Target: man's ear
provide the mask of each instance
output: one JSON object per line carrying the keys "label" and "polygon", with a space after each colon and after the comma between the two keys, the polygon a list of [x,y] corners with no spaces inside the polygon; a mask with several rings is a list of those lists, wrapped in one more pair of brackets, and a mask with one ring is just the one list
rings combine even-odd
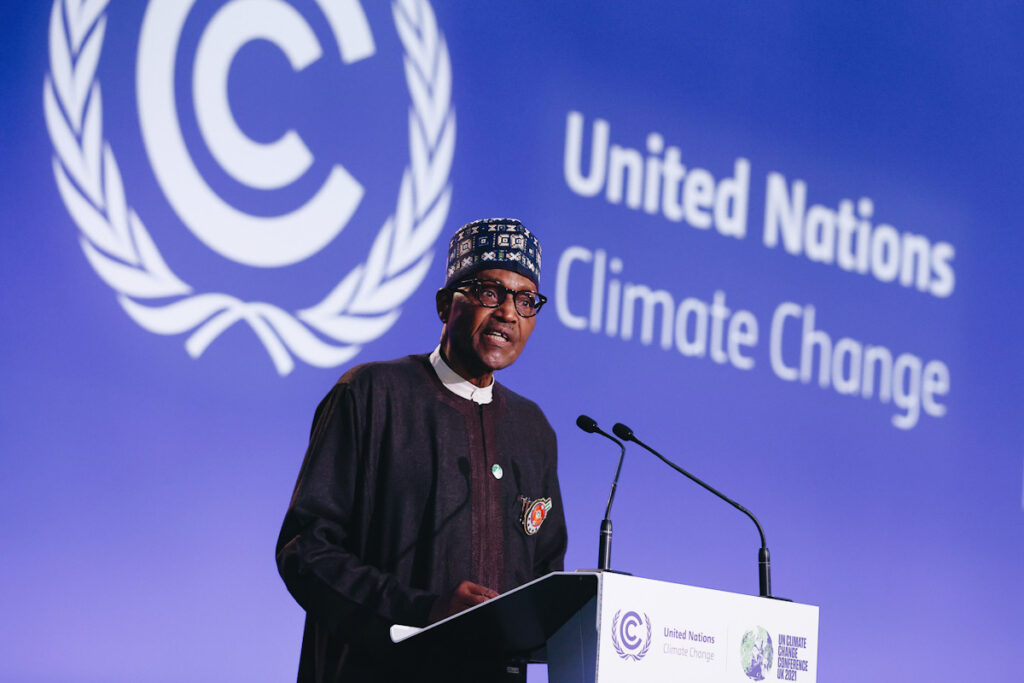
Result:
{"label": "man's ear", "polygon": [[443,323],[447,323],[451,307],[453,292],[447,288],[443,288],[438,290],[435,296],[436,309],[440,319]]}

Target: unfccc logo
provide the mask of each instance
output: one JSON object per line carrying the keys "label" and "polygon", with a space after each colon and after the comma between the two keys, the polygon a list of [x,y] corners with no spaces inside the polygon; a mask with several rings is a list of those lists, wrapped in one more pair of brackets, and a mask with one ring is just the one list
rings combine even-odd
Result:
{"label": "unfccc logo", "polygon": [[[451,103],[451,69],[446,46],[427,0],[398,0],[391,10],[404,53],[406,83],[410,94],[409,131],[410,161],[400,180],[395,212],[383,222],[368,256],[316,304],[291,312],[267,302],[248,302],[224,293],[198,292],[174,274],[131,205],[114,152],[103,136],[101,95],[96,73],[105,33],[107,1],[54,0],[50,28],[50,71],[44,82],[44,112],[55,152],[53,165],[58,191],[81,232],[81,245],[92,268],[117,294],[120,305],[141,327],[158,334],[190,333],[184,347],[196,358],[229,326],[244,320],[263,343],[281,375],[292,371],[295,357],[320,368],[342,364],[395,324],[401,304],[421,285],[432,259],[432,248],[446,220],[450,201],[449,175],[454,149],[455,121]],[[364,196],[364,187],[344,166],[335,163],[318,189],[300,207],[278,216],[247,215],[214,192],[196,167],[184,139],[175,96],[175,68],[182,31],[196,0],[152,0],[147,7],[140,34],[136,74],[139,120],[146,151],[159,185],[184,225],[206,246],[226,259],[253,267],[276,268],[302,262],[332,242],[349,222]],[[235,181],[254,190],[272,191],[290,186],[311,168],[315,156],[295,129],[270,142],[253,141],[238,125],[228,97],[228,72],[243,46],[255,40],[267,41],[282,53],[296,73],[326,56],[306,18],[284,0],[231,0],[219,8],[203,30],[195,52],[191,92],[199,134],[214,160]],[[341,63],[350,64],[373,57],[377,45],[359,0],[315,0],[337,42]]]}
{"label": "unfccc logo", "polygon": [[621,609],[614,614],[611,626],[611,635],[614,649],[620,658],[636,661],[641,659],[648,653],[652,640],[652,626],[649,618],[645,612],[642,616],[634,611],[628,611],[624,616]]}

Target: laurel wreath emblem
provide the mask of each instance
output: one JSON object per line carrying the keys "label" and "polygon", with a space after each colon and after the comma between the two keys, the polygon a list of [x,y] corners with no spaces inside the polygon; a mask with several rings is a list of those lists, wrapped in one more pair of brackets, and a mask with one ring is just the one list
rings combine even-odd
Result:
{"label": "laurel wreath emblem", "polygon": [[317,304],[292,313],[270,303],[245,301],[224,293],[198,292],[174,274],[162,257],[139,215],[128,205],[123,180],[113,151],[103,135],[101,89],[96,74],[105,33],[107,0],[54,0],[49,29],[49,73],[45,76],[43,94],[45,120],[54,149],[53,170],[61,198],[80,231],[80,245],[96,274],[116,292],[119,304],[134,321],[150,332],[166,335],[190,333],[184,345],[190,357],[198,358],[220,334],[239,321],[247,323],[267,350],[280,376],[293,371],[296,357],[316,367],[335,367],[354,357],[364,345],[384,334],[398,320],[401,306],[423,281],[433,258],[433,246],[447,218],[451,193],[449,177],[454,152],[455,116],[451,101],[451,66],[447,47],[428,0],[395,0],[391,10],[404,53],[404,72],[411,100],[408,118],[410,161],[402,176],[395,211],[381,227],[365,261],[353,269]]}
{"label": "laurel wreath emblem", "polygon": [[618,626],[621,613],[619,609],[612,618],[611,635],[615,651],[622,659],[637,661],[643,658],[649,650],[652,640],[652,625],[648,616],[644,613],[644,621],[646,624],[646,637],[642,648],[637,652],[627,652],[620,643]]}

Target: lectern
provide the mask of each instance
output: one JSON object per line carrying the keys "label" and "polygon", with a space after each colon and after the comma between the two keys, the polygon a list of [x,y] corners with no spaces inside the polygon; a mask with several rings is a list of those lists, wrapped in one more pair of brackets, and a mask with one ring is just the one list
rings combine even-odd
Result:
{"label": "lectern", "polygon": [[547,662],[550,683],[673,682],[747,683],[761,680],[816,682],[818,626],[818,607],[646,579],[609,572],[555,572],[522,586],[499,597],[423,629],[401,626],[391,627],[397,655],[406,656],[428,655],[436,660],[440,652],[473,653],[479,656],[518,656],[533,662]]}

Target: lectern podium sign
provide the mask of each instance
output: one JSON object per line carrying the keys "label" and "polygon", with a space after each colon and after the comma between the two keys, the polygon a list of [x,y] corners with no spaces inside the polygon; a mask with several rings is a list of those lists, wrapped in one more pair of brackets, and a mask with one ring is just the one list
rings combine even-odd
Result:
{"label": "lectern podium sign", "polygon": [[748,683],[752,681],[784,681],[815,682],[817,666],[818,607],[669,583],[604,572],[555,572],[426,628],[391,627],[397,656],[438,663],[449,653],[445,666],[458,665],[458,657],[511,658],[548,663],[550,683]]}
{"label": "lectern podium sign", "polygon": [[743,683],[772,680],[811,682],[816,681],[818,624],[818,607],[606,573],[602,576],[598,619],[599,635],[596,681],[618,681],[671,682],[687,681]]}

